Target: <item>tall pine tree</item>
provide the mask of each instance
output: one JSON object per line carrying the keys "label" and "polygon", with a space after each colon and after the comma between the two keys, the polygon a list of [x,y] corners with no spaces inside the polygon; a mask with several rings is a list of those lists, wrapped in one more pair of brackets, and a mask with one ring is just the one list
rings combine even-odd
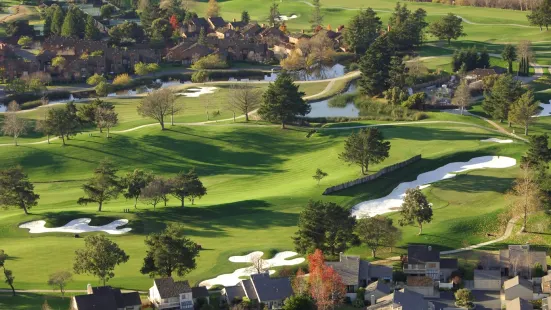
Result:
{"label": "tall pine tree", "polygon": [[56,35],[60,35],[64,20],[65,15],[63,10],[60,6],[56,5],[54,11],[52,20],[51,25],[51,33]]}
{"label": "tall pine tree", "polygon": [[389,72],[389,68],[392,54],[389,45],[387,36],[381,36],[375,40],[373,44],[369,47],[365,54],[360,61],[360,65],[361,77],[359,81],[360,91],[363,94],[370,96],[378,96],[382,94],[382,92],[388,88]]}
{"label": "tall pine tree", "polygon": [[85,37],[86,39],[95,40],[99,39],[100,33],[98,29],[95,25],[94,20],[92,16],[88,15],[85,28]]}

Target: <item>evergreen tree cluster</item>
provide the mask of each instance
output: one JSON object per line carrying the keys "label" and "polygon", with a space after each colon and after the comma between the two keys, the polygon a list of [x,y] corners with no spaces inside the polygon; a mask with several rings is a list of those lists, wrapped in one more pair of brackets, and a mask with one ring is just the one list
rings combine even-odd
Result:
{"label": "evergreen tree cluster", "polygon": [[490,68],[490,57],[488,52],[485,47],[480,53],[475,46],[471,48],[466,50],[464,49],[454,52],[452,61],[453,71],[456,72],[462,70],[462,68],[467,71],[469,71],[478,68]]}
{"label": "evergreen tree cluster", "polygon": [[519,62],[519,66],[518,75],[523,76],[528,76],[530,67],[529,61],[527,57],[522,57]]}

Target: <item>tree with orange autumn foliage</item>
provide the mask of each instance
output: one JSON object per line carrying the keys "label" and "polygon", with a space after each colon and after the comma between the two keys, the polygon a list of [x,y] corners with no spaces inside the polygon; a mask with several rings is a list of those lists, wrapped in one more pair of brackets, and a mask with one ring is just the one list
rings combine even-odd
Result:
{"label": "tree with orange autumn foliage", "polygon": [[176,16],[177,15],[172,15],[169,20],[169,22],[171,25],[174,31],[175,30],[179,28],[179,22]]}
{"label": "tree with orange autumn foliage", "polygon": [[318,310],[327,310],[334,309],[336,305],[341,304],[344,299],[346,292],[346,288],[339,274],[331,267],[325,264],[324,256],[321,250],[317,249],[313,254],[308,255],[309,267],[310,272],[309,277],[310,293],[311,297],[315,300]]}

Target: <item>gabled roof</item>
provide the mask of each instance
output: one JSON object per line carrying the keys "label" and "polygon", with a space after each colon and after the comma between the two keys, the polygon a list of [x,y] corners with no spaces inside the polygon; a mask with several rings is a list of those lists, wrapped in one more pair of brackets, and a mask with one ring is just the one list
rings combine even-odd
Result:
{"label": "gabled roof", "polygon": [[117,310],[117,303],[113,295],[104,295],[91,294],[87,295],[81,295],[73,296],[78,309],[81,310]]}
{"label": "gabled roof", "polygon": [[474,280],[501,280],[501,274],[500,270],[481,270],[475,269],[474,272]]}
{"label": "gabled roof", "polygon": [[[370,263],[366,261],[362,261],[360,265],[360,273],[361,275],[366,274],[371,278],[386,279],[392,279],[392,267],[387,266],[383,265],[370,264]],[[368,272],[366,273],[363,271],[366,265],[368,266]]]}
{"label": "gabled roof", "polygon": [[267,272],[262,274],[257,274],[251,275],[251,279],[260,302],[269,301],[280,300],[284,300],[289,297],[292,296],[293,292],[289,278],[271,278]]}
{"label": "gabled roof", "polygon": [[140,296],[138,292],[129,292],[127,293],[122,293],[123,303],[124,301],[124,307],[126,307],[134,305],[141,305],[141,300]]}
{"label": "gabled roof", "polygon": [[227,24],[222,17],[209,17],[208,19],[212,25],[214,25],[215,30],[216,28],[225,27]]}
{"label": "gabled roof", "polygon": [[191,288],[187,280],[185,281],[175,281],[170,277],[167,278],[155,279],[154,282],[159,292],[161,298],[179,297],[180,294],[185,293],[191,293]]}
{"label": "gabled roof", "polygon": [[360,257],[358,256],[340,255],[340,261],[336,262],[326,262],[326,265],[331,267],[339,274],[343,281],[344,285],[357,285],[359,281],[360,267]]}
{"label": "gabled roof", "polygon": [[390,294],[391,289],[390,288],[384,281],[380,280],[369,284],[366,288],[366,292],[372,292],[377,291],[382,293],[383,294]]}
{"label": "gabled roof", "polygon": [[408,264],[423,264],[427,262],[440,262],[440,252],[434,249],[430,246],[424,245],[408,245]]}
{"label": "gabled roof", "polygon": [[198,27],[209,27],[209,24],[205,18],[201,17],[202,18],[194,18],[189,21]]}
{"label": "gabled roof", "polygon": [[370,306],[365,309],[371,310],[383,308],[388,309],[385,307],[393,304],[400,306],[402,310],[429,310],[429,303],[425,300],[421,294],[405,289],[397,290],[392,294],[383,297],[377,300],[377,304]]}
{"label": "gabled roof", "polygon": [[547,282],[551,281],[551,274],[548,274],[542,277],[542,282]]}
{"label": "gabled roof", "polygon": [[245,292],[240,284],[233,286],[227,286],[224,288],[227,297],[230,302],[235,299],[237,298],[241,299],[246,296]]}
{"label": "gabled roof", "polygon": [[246,295],[249,299],[258,299],[255,289],[251,280],[250,279],[246,279],[241,281],[241,284]]}
{"label": "gabled roof", "polygon": [[192,298],[204,298],[209,297],[209,293],[206,287],[202,286],[198,286],[200,287],[192,287]]}
{"label": "gabled roof", "polygon": [[519,285],[528,289],[531,290],[533,289],[533,286],[531,282],[518,276],[515,277],[504,282],[503,286],[505,290],[506,290]]}
{"label": "gabled roof", "polygon": [[517,298],[506,302],[508,303],[506,305],[506,310],[532,310],[534,309],[532,304],[526,300],[521,298]]}
{"label": "gabled roof", "polygon": [[113,297],[116,303],[117,308],[123,308],[131,306],[141,305],[141,299],[138,292],[132,292],[122,293],[120,289],[116,288],[113,288],[109,286],[104,286],[100,287],[93,287],[92,289],[93,295],[103,298],[109,298]]}

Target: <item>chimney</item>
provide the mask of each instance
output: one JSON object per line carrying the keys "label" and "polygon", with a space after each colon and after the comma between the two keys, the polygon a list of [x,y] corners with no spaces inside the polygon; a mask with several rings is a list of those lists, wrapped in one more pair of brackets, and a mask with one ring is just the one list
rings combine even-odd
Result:
{"label": "chimney", "polygon": [[261,26],[263,28],[267,27],[265,26],[267,25],[263,23]]}
{"label": "chimney", "polygon": [[390,32],[391,28],[390,24],[388,24],[387,27],[387,32]]}
{"label": "chimney", "polygon": [[370,298],[371,306],[375,305],[376,303],[375,295],[371,295]]}
{"label": "chimney", "polygon": [[93,292],[91,284],[87,284],[87,294],[91,295],[92,293],[93,295]]}

